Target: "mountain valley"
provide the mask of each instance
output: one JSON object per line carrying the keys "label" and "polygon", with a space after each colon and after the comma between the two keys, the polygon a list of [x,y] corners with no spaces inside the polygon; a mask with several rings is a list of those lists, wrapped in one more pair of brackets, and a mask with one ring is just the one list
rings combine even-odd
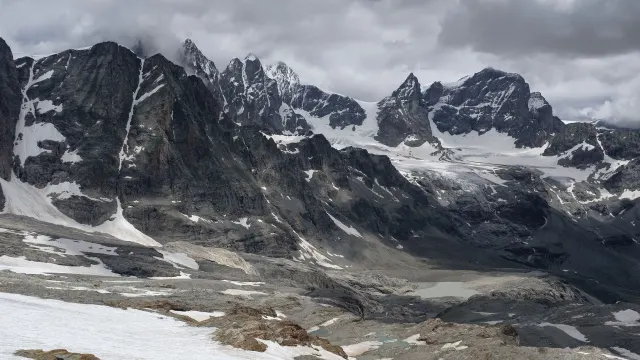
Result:
{"label": "mountain valley", "polygon": [[[30,319],[42,318],[41,308],[58,311],[34,338],[11,310],[0,318],[10,324],[0,338],[23,337],[24,343],[0,340],[0,355],[12,360],[17,350],[65,350],[93,354],[101,359],[138,358],[213,358],[314,359],[473,359],[477,358],[640,359],[640,248],[638,241],[640,182],[640,131],[595,123],[564,123],[541,93],[531,91],[523,76],[488,68],[453,83],[422,84],[413,73],[380,102],[364,102],[305,83],[285,62],[265,66],[253,53],[220,69],[188,39],[175,56],[140,54],[111,41],[40,57],[14,57],[9,46],[0,38],[0,304]],[[124,337],[149,341],[143,355],[133,342],[116,351],[117,337],[84,341],[63,320],[77,313],[77,324],[106,323],[108,318],[125,320],[127,312],[147,329],[137,328],[132,320]],[[171,349],[162,337],[172,333],[187,347]],[[102,331],[117,331],[107,323]]]}

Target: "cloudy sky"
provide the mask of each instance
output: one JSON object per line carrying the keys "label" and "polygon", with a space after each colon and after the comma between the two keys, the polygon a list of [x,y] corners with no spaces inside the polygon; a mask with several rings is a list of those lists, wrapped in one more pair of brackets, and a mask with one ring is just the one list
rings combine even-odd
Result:
{"label": "cloudy sky", "polygon": [[606,118],[621,124],[640,126],[640,1],[635,0],[109,0],[0,0],[0,33],[17,55],[46,54],[74,47],[83,47],[105,40],[114,40],[128,46],[141,36],[162,52],[169,53],[186,37],[190,37],[222,69],[232,59],[253,52],[265,63],[284,60],[307,82],[316,84],[326,89],[364,100],[376,101],[389,94],[413,71],[425,85],[437,80],[449,82],[488,66],[522,74],[530,84],[533,91],[541,91],[562,119]]}

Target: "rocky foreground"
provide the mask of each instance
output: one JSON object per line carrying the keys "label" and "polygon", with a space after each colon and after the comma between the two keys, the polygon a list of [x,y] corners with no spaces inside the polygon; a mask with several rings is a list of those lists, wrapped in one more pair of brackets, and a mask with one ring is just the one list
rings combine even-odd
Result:
{"label": "rocky foreground", "polygon": [[[248,358],[265,359],[512,359],[632,359],[639,351],[640,307],[629,303],[607,305],[566,282],[546,273],[519,269],[442,269],[425,262],[407,263],[390,271],[355,266],[346,269],[323,270],[292,261],[199,246],[197,253],[185,245],[168,246],[155,256],[150,250],[104,239],[67,241],[5,227],[0,233],[4,249],[25,260],[0,269],[0,302],[5,310],[0,318],[5,326],[0,333],[0,355],[10,359],[117,359],[136,355],[143,359],[204,359],[214,356],[224,359]],[[109,273],[83,274],[87,269],[109,269]],[[65,230],[51,227],[50,234]],[[143,274],[166,274],[149,278]]]}

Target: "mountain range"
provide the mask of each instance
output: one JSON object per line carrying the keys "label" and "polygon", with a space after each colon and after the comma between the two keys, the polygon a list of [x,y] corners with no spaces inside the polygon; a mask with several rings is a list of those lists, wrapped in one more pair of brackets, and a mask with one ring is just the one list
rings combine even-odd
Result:
{"label": "mountain range", "polygon": [[[358,266],[391,269],[408,261],[427,262],[449,269],[510,268],[543,270],[605,302],[640,302],[640,249],[636,224],[640,217],[640,130],[607,128],[595,123],[563,123],[541,93],[531,91],[523,76],[488,68],[453,83],[422,84],[413,73],[379,102],[364,102],[307,84],[284,62],[265,66],[253,53],[220,69],[189,40],[185,41],[175,64],[160,54],[144,56],[111,41],[40,57],[14,58],[8,45],[0,38],[0,208],[4,214],[158,250],[176,242],[292,261],[332,272]],[[122,261],[108,264],[113,272],[127,275],[166,276],[139,263]],[[359,312],[383,311],[363,300]],[[338,296],[344,307],[354,308]]]}

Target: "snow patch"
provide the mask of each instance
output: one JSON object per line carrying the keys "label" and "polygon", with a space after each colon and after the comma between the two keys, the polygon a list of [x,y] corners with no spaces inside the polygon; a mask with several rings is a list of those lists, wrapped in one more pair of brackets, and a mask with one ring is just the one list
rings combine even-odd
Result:
{"label": "snow patch", "polygon": [[579,341],[584,342],[589,342],[589,341],[576,327],[568,325],[562,324],[555,324],[547,323],[545,322],[538,325],[538,327],[553,327],[558,329],[562,331],[569,336]]}
{"label": "snow patch", "polygon": [[180,269],[185,267],[194,270],[198,270],[199,266],[197,262],[193,259],[187,255],[183,253],[173,253],[166,251],[160,250],[156,250],[164,256],[161,258],[155,258],[161,260],[167,262],[171,264],[176,268]]}
{"label": "snow patch", "polygon": [[613,315],[616,320],[615,322],[613,321],[606,322],[605,325],[614,326],[622,326],[631,327],[640,326],[640,313],[630,309],[616,312],[614,312]]}
{"label": "snow patch", "polygon": [[191,221],[196,223],[200,221],[202,221],[208,223],[212,223],[212,221],[200,217],[196,215],[191,215],[181,214]]}
{"label": "snow patch", "polygon": [[257,287],[261,286],[265,284],[264,282],[246,282],[227,280],[223,280],[221,281],[225,282],[240,286],[248,286]]}
{"label": "snow patch", "polygon": [[248,218],[246,217],[239,219],[239,221],[235,222],[236,221],[232,221],[232,223],[242,226],[247,229],[249,229],[251,226],[252,225],[248,223]]}
{"label": "snow patch", "polygon": [[444,344],[441,349],[442,350],[447,350],[451,349],[457,351],[459,351],[464,350],[468,348],[468,346],[459,345],[463,342],[461,341],[456,341],[458,342]]}
{"label": "snow patch", "polygon": [[119,277],[120,275],[113,272],[109,269],[97,258],[93,259],[99,262],[99,264],[95,264],[88,267],[80,266],[63,266],[58,264],[38,262],[27,260],[24,256],[20,257],[12,257],[4,255],[0,257],[0,271],[4,270],[8,270],[15,273],[47,275],[52,274],[67,274],[88,275],[114,277]]}
{"label": "snow patch", "polygon": [[640,360],[640,355],[639,355],[628,350],[620,347],[614,347],[610,348],[631,360]]}
{"label": "snow patch", "polygon": [[192,311],[194,310],[188,311],[182,311],[170,310],[170,312],[179,315],[188,317],[196,321],[200,322],[205,321],[213,317],[222,317],[226,313],[218,311],[212,312]]}
{"label": "snow patch", "polygon": [[74,150],[67,149],[63,155],[62,155],[61,159],[63,163],[77,163],[82,161],[82,160],[81,156],[77,153],[78,149]]}
{"label": "snow patch", "polygon": [[267,295],[269,294],[263,292],[257,291],[253,291],[234,289],[228,289],[220,292],[223,294],[235,296],[250,297],[253,295]]}
{"label": "snow patch", "polygon": [[35,104],[35,108],[37,112],[42,114],[46,113],[50,111],[54,111],[57,113],[61,113],[63,108],[62,105],[54,105],[52,101],[48,100],[42,100],[36,99],[33,101]]}
{"label": "snow patch", "polygon": [[633,190],[625,189],[621,195],[618,197],[621,199],[625,199],[634,200],[638,198],[640,198],[640,190]]}
{"label": "snow patch", "polygon": [[[134,242],[148,246],[162,246],[138,230],[124,218],[120,201],[116,197],[117,205],[117,212],[103,224],[94,227],[78,223],[61,212],[52,204],[50,195],[57,192],[69,194],[81,194],[75,183],[66,183],[55,185],[51,185],[44,189],[40,189],[21,181],[13,174],[10,182],[0,178],[0,184],[6,199],[5,207],[2,213],[26,216],[50,223],[74,228],[91,233],[96,232],[106,233],[124,241]],[[105,199],[98,199],[104,202]]]}
{"label": "snow patch", "polygon": [[336,265],[332,264],[330,259],[320,253],[316,247],[311,244],[294,231],[294,232],[298,237],[300,241],[299,245],[300,247],[300,254],[297,259],[302,261],[307,260],[311,260],[315,261],[319,265],[327,268],[336,269],[342,269],[341,267]]}
{"label": "snow patch", "polygon": [[79,240],[74,240],[62,238],[54,239],[45,235],[29,234],[24,237],[23,242],[38,246],[38,245],[57,248],[61,251],[55,253],[71,256],[84,256],[87,254],[99,254],[117,256],[116,247],[111,247]]}
{"label": "snow patch", "polygon": [[325,211],[327,214],[335,224],[337,226],[343,231],[348,234],[351,235],[362,238],[362,236],[359,232],[358,230],[351,226],[348,226],[343,223],[329,214],[329,213]]}
{"label": "snow patch", "polygon": [[309,182],[311,181],[313,176],[315,172],[318,172],[318,170],[306,170],[308,171],[304,171],[306,175],[306,181]]}
{"label": "snow patch", "polygon": [[155,87],[155,88],[139,97],[135,102],[135,105],[137,105],[141,103],[148,98],[157,92],[163,87],[164,87],[164,84],[162,84]]}
{"label": "snow patch", "polygon": [[341,346],[345,352],[349,357],[359,356],[367,352],[378,349],[384,343],[377,341],[367,341],[359,343],[350,345]]}

